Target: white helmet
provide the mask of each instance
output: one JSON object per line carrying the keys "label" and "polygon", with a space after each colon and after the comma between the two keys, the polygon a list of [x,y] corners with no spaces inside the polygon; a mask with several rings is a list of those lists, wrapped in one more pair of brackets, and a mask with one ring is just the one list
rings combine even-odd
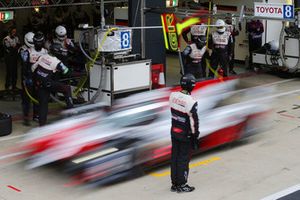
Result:
{"label": "white helmet", "polygon": [[273,40],[271,41],[266,44],[265,45],[267,49],[268,50],[272,52],[277,52],[279,49],[279,41],[275,40]]}
{"label": "white helmet", "polygon": [[191,28],[191,32],[190,30],[191,35],[195,36],[199,36],[206,35],[207,27],[208,26],[204,26],[206,25],[202,23],[201,25],[192,25]]}
{"label": "white helmet", "polygon": [[226,29],[225,26],[226,25],[224,20],[220,19],[218,19],[215,24],[217,27],[217,32],[222,33],[224,33]]}
{"label": "white helmet", "polygon": [[29,32],[25,34],[24,38],[24,42],[26,46],[30,48],[33,47],[34,47],[33,39],[34,35],[34,33],[33,32]]}
{"label": "white helmet", "polygon": [[60,40],[64,40],[66,38],[67,32],[66,28],[63,26],[60,25],[56,27],[55,31],[56,37]]}

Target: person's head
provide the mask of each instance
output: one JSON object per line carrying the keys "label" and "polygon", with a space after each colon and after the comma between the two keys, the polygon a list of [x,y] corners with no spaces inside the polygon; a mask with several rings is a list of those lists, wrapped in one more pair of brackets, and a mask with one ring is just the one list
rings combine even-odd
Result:
{"label": "person's head", "polygon": [[27,33],[26,33],[24,37],[24,41],[25,45],[29,48],[34,47],[33,36],[34,38],[34,33],[33,32],[29,32]]}
{"label": "person's head", "polygon": [[35,50],[39,51],[43,48],[45,40],[44,34],[43,33],[39,31],[40,32],[35,33],[33,38],[34,46]]}
{"label": "person's head", "polygon": [[232,18],[227,17],[225,21],[226,24],[231,25],[232,25]]}
{"label": "person's head", "polygon": [[67,31],[65,27],[60,25],[58,26],[57,26],[55,30],[55,34],[58,39],[62,41],[65,39],[66,39],[67,35]]}
{"label": "person's head", "polygon": [[224,21],[225,20],[219,19],[218,19],[215,24],[217,29],[217,32],[222,33],[224,33],[226,29],[225,26],[226,25]]}
{"label": "person's head", "polygon": [[17,33],[16,27],[12,26],[14,27],[11,27],[9,30],[9,34],[11,37],[15,37]]}
{"label": "person's head", "polygon": [[186,74],[182,76],[180,82],[181,88],[184,90],[188,91],[190,94],[191,92],[194,88],[196,83],[196,79],[195,79],[194,75],[190,74]]}
{"label": "person's head", "polygon": [[200,35],[198,36],[192,36],[192,42],[193,42],[198,46],[196,47],[200,49],[203,48],[206,44],[206,36],[204,35]]}

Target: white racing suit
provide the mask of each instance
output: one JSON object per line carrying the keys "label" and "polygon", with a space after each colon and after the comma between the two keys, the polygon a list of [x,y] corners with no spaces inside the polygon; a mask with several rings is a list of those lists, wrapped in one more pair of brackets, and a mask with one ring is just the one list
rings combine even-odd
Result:
{"label": "white racing suit", "polygon": [[[39,51],[37,51],[33,48],[29,48],[25,45],[24,45],[19,49],[19,53],[21,58],[22,68],[21,72],[22,76],[22,106],[23,110],[24,120],[29,120],[29,115],[31,104],[31,100],[27,93],[27,92],[36,99],[37,93],[36,89],[33,83],[33,75],[31,69],[31,67],[38,59],[40,57],[43,55],[47,54],[47,50],[43,48]],[[33,104],[33,118],[37,118],[38,116],[39,109],[38,104]]]}
{"label": "white racing suit", "polygon": [[199,124],[197,110],[197,103],[189,94],[185,94],[182,92],[172,92],[169,100],[171,109],[172,119],[171,135],[172,143],[171,168],[171,179],[173,185],[183,185],[187,182],[189,169],[188,165],[189,165],[192,143],[192,139],[198,138],[199,134]]}
{"label": "white racing suit", "polygon": [[201,66],[203,65],[202,61],[204,56],[206,52],[206,46],[203,46],[200,50],[198,47],[195,43],[193,43],[188,46],[187,46],[183,52],[183,56],[185,57],[185,61],[184,72],[185,74],[190,73],[194,75],[196,79],[200,78],[205,77],[205,67]]}
{"label": "white racing suit", "polygon": [[[232,48],[233,40],[230,32],[226,31],[224,33],[220,33],[216,31],[211,34],[209,41],[209,48],[212,49],[211,60],[210,65],[211,63],[211,68],[215,71],[218,67],[218,65],[220,65],[225,77],[229,76],[228,75],[228,68],[229,58],[232,58]],[[209,77],[214,77],[214,73],[210,69],[209,72]]]}
{"label": "white racing suit", "polygon": [[73,104],[71,94],[71,90],[70,86],[64,84],[54,79],[54,73],[58,71],[64,74],[68,73],[68,68],[58,59],[51,55],[47,54],[40,57],[36,63],[32,67],[32,71],[34,72],[35,84],[38,89],[38,96],[40,108],[39,117],[39,122],[40,126],[45,125],[47,120],[48,106],[49,97],[51,92],[59,92],[63,93],[67,104],[67,108],[73,107]]}

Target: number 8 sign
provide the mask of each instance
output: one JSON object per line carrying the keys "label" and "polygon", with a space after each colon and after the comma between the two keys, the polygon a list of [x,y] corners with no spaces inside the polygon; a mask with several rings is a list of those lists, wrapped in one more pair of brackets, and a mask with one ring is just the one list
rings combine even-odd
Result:
{"label": "number 8 sign", "polygon": [[283,18],[287,19],[291,19],[294,18],[294,9],[293,5],[283,5]]}
{"label": "number 8 sign", "polygon": [[125,32],[121,32],[121,49],[125,49],[130,47],[130,42],[131,44],[130,38],[131,40],[130,33],[129,31],[123,31]]}

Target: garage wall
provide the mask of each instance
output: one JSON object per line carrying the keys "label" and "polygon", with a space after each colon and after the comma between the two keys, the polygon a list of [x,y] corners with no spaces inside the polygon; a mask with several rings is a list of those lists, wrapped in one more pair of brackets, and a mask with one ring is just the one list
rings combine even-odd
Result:
{"label": "garage wall", "polygon": [[[18,35],[22,40],[24,33],[25,35],[26,30],[23,30],[24,26],[26,26],[29,22],[30,19],[32,15],[32,10],[34,9],[17,9],[19,10],[15,10],[15,18],[13,23],[13,21],[9,21],[8,23],[4,23],[0,22],[1,33],[2,32],[6,32],[10,26],[14,23],[15,23],[16,26],[18,31]],[[93,13],[98,11],[95,7],[94,5],[85,5],[81,8],[85,11],[86,11],[89,16],[90,20],[90,23],[88,24],[92,24],[93,22]],[[46,14],[49,15],[50,19],[53,18],[55,9],[57,8],[53,7],[51,8],[47,8],[46,10]],[[70,6],[69,9],[70,12],[73,12],[75,10],[75,6]],[[108,20],[108,22],[111,22],[113,20]],[[50,23],[51,25],[51,20]]]}
{"label": "garage wall", "polygon": [[[280,33],[282,25],[282,23],[281,21],[269,20],[267,21],[266,22],[266,37],[265,41],[268,42],[273,40],[278,41],[279,41]],[[269,3],[286,3],[286,0],[268,0]]]}
{"label": "garage wall", "polygon": [[[165,64],[165,51],[163,34],[162,29],[145,29],[145,50],[146,58],[152,59],[152,62],[156,64]],[[129,26],[140,26],[141,24],[140,5],[139,1],[133,0],[129,0]],[[145,26],[161,26],[161,21],[159,13],[155,13],[147,12],[145,15]],[[139,30],[134,30],[133,39],[133,53],[141,53],[141,36]],[[160,0],[145,0],[145,6],[150,8],[154,7],[158,7],[163,8],[166,6],[164,1]]]}

